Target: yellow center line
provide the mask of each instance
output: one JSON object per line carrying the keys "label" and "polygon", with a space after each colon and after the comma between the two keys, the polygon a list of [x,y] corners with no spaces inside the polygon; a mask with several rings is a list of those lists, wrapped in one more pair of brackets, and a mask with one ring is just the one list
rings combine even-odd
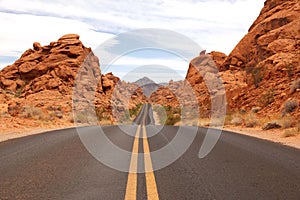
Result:
{"label": "yellow center line", "polygon": [[150,152],[145,126],[142,126],[143,134],[143,140],[144,154],[144,158],[145,172],[146,180],[147,194],[148,200],[159,200],[159,199],[156,182],[155,177],[153,170],[152,162]]}
{"label": "yellow center line", "polygon": [[148,200],[159,200],[159,199],[156,182],[155,177],[153,170],[152,162],[150,152],[147,136],[145,124],[146,112],[145,110],[144,114],[143,119],[141,123],[143,125],[139,125],[136,132],[133,146],[130,165],[127,183],[126,189],[125,200],[136,200],[137,196],[137,176],[138,152],[139,140],[140,130],[142,126],[143,137],[144,157],[145,175],[146,179],[147,197]]}
{"label": "yellow center line", "polygon": [[130,165],[127,183],[125,198],[125,200],[136,200],[137,188],[137,169],[138,155],[139,137],[140,130],[141,126],[139,125],[136,132],[133,147],[132,152]]}

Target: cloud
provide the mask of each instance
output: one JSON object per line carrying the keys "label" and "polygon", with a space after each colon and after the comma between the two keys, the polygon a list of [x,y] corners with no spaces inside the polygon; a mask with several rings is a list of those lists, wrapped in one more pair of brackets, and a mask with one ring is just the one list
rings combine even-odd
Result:
{"label": "cloud", "polygon": [[[126,55],[121,57],[113,62],[109,67],[105,68],[101,68],[103,74],[108,72],[113,71],[115,75],[127,81],[131,82],[136,80],[142,77],[146,76],[158,83],[163,82],[168,82],[169,79],[178,80],[184,79],[189,65],[189,63],[181,58],[174,55],[172,56],[161,58],[156,58],[155,56],[152,58],[146,58],[141,56],[137,57],[136,55]],[[150,53],[146,51],[144,51],[145,55]]]}
{"label": "cloud", "polygon": [[[0,22],[3,28],[0,34],[1,45],[0,48],[0,56],[9,56],[18,57],[27,49],[31,47],[34,41],[40,42],[44,45],[56,40],[63,35],[69,33],[76,33],[80,35],[83,43],[87,46],[95,48],[103,42],[117,34],[136,29],[145,28],[151,28],[166,29],[182,34],[198,43],[202,48],[210,51],[215,50],[224,52],[228,54],[245,34],[252,23],[258,15],[263,5],[264,0],[190,0],[186,1],[172,0],[147,0],[143,1],[123,0],[105,1],[107,0],[89,0],[85,1],[77,0],[71,2],[62,0],[28,0],[25,4],[23,0],[0,0]],[[187,49],[183,45],[173,44],[174,49]],[[3,58],[0,62],[0,69],[4,64]],[[105,52],[102,52],[101,56],[105,56]]]}
{"label": "cloud", "polygon": [[32,47],[33,42],[37,41],[44,45],[48,45],[50,42],[55,41],[63,35],[70,33],[78,33],[81,37],[81,41],[87,46],[94,47],[95,49],[97,43],[101,43],[106,40],[112,37],[112,34],[96,32],[91,30],[92,26],[82,22],[74,20],[68,19],[59,18],[47,16],[41,16],[37,17],[32,15],[22,14],[14,15],[16,14],[2,13],[0,11],[0,24],[5,28],[1,30],[0,35],[1,42],[0,49],[0,67],[4,67],[8,63],[2,59],[6,56],[10,56],[16,58],[20,57],[23,52],[28,49]]}

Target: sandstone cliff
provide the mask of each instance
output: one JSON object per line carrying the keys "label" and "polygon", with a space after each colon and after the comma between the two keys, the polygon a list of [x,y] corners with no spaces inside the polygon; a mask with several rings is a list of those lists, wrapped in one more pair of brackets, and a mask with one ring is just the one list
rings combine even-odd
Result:
{"label": "sandstone cliff", "polygon": [[[111,121],[120,119],[117,112],[113,117],[112,107],[117,106],[119,110],[121,107],[125,107],[125,102],[128,109],[134,108],[137,104],[145,102],[146,98],[139,87],[129,83],[121,82],[119,78],[110,73],[105,75],[101,74],[98,56],[94,55],[91,49],[85,47],[79,39],[79,36],[75,34],[69,34],[62,37],[57,41],[43,47],[39,43],[35,42],[32,49],[27,50],[23,54],[16,62],[0,71],[0,102],[2,113],[6,113],[6,116],[10,116],[22,118],[31,118],[31,115],[38,115],[46,121],[57,120],[65,118],[72,118],[72,97],[75,81],[78,73],[81,66],[90,68],[85,73],[80,81],[86,82],[87,87],[89,83],[90,79],[97,80],[96,87],[96,91],[91,95],[94,95],[94,101],[97,116],[106,120]],[[116,105],[115,99],[118,99],[118,104]],[[84,89],[91,90],[88,87]]]}
{"label": "sandstone cliff", "polygon": [[[214,87],[216,91],[209,91],[209,84],[213,84],[209,80],[219,76],[224,84],[226,90],[227,106],[228,112],[249,112],[255,108],[260,116],[285,115],[287,112],[296,118],[300,119],[300,108],[299,104],[300,96],[300,5],[298,0],[267,0],[258,17],[250,28],[248,33],[242,39],[228,56],[219,52],[212,52],[208,54],[201,52],[199,56],[193,59],[190,63],[186,78],[189,83],[195,92],[199,103],[199,111],[205,116],[209,115],[211,107],[211,96],[219,93],[218,87]],[[162,87],[155,93],[151,96],[151,100],[155,103],[177,106],[178,102],[176,98],[172,99],[170,93],[170,86],[164,88]],[[183,90],[183,86],[178,86],[181,84],[176,82],[177,90]],[[289,107],[291,101],[294,105]],[[293,108],[290,111],[287,107]]]}
{"label": "sandstone cliff", "polygon": [[[278,113],[282,111],[282,105],[290,99],[300,99],[299,92],[292,92],[300,88],[291,88],[300,77],[300,3],[296,0],[267,0],[258,17],[249,29],[248,33],[237,45],[226,59],[223,65],[223,71],[229,70],[232,73],[243,73],[244,81],[244,86],[238,90],[233,92],[228,92],[229,109],[241,109],[249,110],[254,106],[259,106],[263,108],[261,112],[267,114],[274,113]],[[299,107],[295,113],[300,113]]]}

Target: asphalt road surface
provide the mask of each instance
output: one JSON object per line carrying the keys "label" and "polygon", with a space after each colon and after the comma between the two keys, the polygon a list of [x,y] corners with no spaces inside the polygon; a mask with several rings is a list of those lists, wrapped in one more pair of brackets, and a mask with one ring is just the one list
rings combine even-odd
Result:
{"label": "asphalt road surface", "polygon": [[[199,150],[206,133],[206,128],[198,128],[196,137],[185,153],[169,166],[153,172],[153,165],[149,151],[155,151],[167,145],[175,136],[179,127],[171,126],[155,126],[150,106],[144,106],[133,125],[121,127],[115,126],[102,127],[106,136],[117,146],[132,153],[128,163],[129,172],[121,172],[106,166],[94,158],[87,150],[82,143],[75,128],[49,132],[37,135],[12,140],[0,143],[0,200],[26,199],[43,200],[63,199],[72,200],[108,200],[129,199],[133,200],[160,199],[176,200],[187,199],[191,200],[208,199],[268,199],[272,200],[279,199],[300,200],[300,150],[291,148],[274,143],[246,136],[224,131],[214,149],[203,160],[198,157]],[[135,173],[136,169],[141,167],[136,160],[141,158],[135,156],[137,152],[144,153],[143,167],[147,168],[147,173]],[[99,129],[95,127],[83,127],[78,129],[87,134],[92,134]],[[181,127],[188,134],[196,127]],[[156,130],[161,130],[152,137],[142,137]],[[135,137],[130,136],[121,130],[125,129],[132,133]]]}

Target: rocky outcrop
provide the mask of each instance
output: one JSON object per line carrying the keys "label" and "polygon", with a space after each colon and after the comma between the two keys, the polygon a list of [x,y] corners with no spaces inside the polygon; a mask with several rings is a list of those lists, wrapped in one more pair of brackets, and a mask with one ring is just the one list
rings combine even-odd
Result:
{"label": "rocky outcrop", "polygon": [[285,68],[288,65],[295,67],[299,66],[299,58],[300,20],[299,16],[300,10],[300,5],[298,0],[267,0],[258,17],[249,29],[248,33],[237,45],[225,61],[224,65],[228,70],[231,66],[243,69],[257,67],[264,67],[261,65],[266,65],[281,69]]}
{"label": "rocky outcrop", "polygon": [[199,109],[199,114],[203,117],[211,117],[211,102],[215,103],[219,105],[225,104],[225,91],[222,87],[222,83],[220,77],[219,71],[222,67],[221,63],[223,63],[226,57],[226,55],[220,52],[212,52],[206,55],[204,51],[199,54],[199,56],[195,58],[190,62],[187,74],[184,81],[170,81],[168,85],[161,87],[151,95],[150,99],[152,103],[175,107],[182,107],[195,109]]}
{"label": "rocky outcrop", "polygon": [[[267,0],[258,17],[249,29],[248,33],[237,45],[224,62],[223,67],[234,74],[239,73],[244,73],[244,86],[234,93],[229,94],[229,107],[232,109],[241,109],[248,110],[255,106],[262,106],[263,108],[260,113],[279,113],[284,102],[289,98],[300,99],[300,94],[297,92],[292,94],[290,86],[292,82],[300,77],[300,6],[299,1],[295,0]],[[296,113],[300,114],[299,109]]]}
{"label": "rocky outcrop", "polygon": [[[292,88],[291,84],[300,79],[300,61],[299,57],[300,53],[300,5],[298,1],[294,0],[283,1],[281,0],[267,0],[259,16],[250,28],[248,33],[237,45],[233,50],[228,57],[222,53],[214,52],[207,54],[203,54],[192,60],[189,67],[186,78],[192,86],[197,94],[200,104],[204,102],[204,107],[210,107],[208,99],[209,93],[203,79],[207,73],[216,73],[215,70],[207,66],[215,65],[219,70],[218,74],[223,81],[226,91],[228,107],[228,111],[250,111],[256,107],[262,107],[257,113],[261,115],[265,115],[281,113],[283,104],[289,99],[300,99],[300,95],[299,91]],[[203,68],[203,62],[209,56],[213,57],[213,63],[208,63]],[[298,107],[292,114],[296,116],[300,116],[300,108]]]}
{"label": "rocky outcrop", "polygon": [[210,55],[212,60],[213,60],[215,65],[219,70],[220,71],[224,71],[225,69],[223,64],[227,57],[227,55],[221,52],[213,51],[207,54]]}
{"label": "rocky outcrop", "polygon": [[[69,34],[63,36],[57,41],[45,46],[41,46],[38,42],[33,42],[33,48],[26,51],[23,54],[16,62],[0,71],[0,100],[1,110],[7,110],[10,115],[16,118],[24,116],[24,112],[30,108],[39,109],[42,116],[56,116],[60,119],[68,115],[72,112],[72,107],[73,93],[81,98],[82,102],[89,103],[88,99],[93,99],[98,117],[113,121],[112,108],[115,104],[114,93],[118,93],[123,104],[118,104],[119,107],[123,107],[134,108],[137,104],[146,102],[146,98],[139,87],[129,83],[121,82],[119,78],[110,73],[102,75],[100,69],[99,58],[95,56],[90,48],[86,48],[79,39],[79,36],[75,34]],[[84,108],[83,104],[77,104],[76,109]]]}
{"label": "rocky outcrop", "polygon": [[42,47],[39,43],[35,42],[32,49],[27,50],[15,63],[3,69],[0,73],[0,85],[3,89],[12,91],[13,92],[19,91],[24,95],[28,95],[47,90],[54,90],[58,91],[62,94],[70,94],[72,91],[73,84],[79,68],[87,56],[90,55],[90,64],[95,71],[95,74],[100,74],[100,70],[98,58],[92,55],[91,49],[84,46],[79,39],[79,36],[75,34],[70,34],[62,37],[56,42],[53,42],[46,46]]}

